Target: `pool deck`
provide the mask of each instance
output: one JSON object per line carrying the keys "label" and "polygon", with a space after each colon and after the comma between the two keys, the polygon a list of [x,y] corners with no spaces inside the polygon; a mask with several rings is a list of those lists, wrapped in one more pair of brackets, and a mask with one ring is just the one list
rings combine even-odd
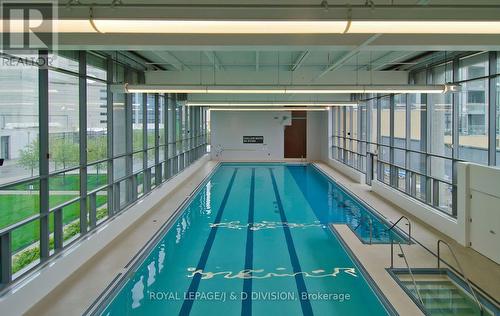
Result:
{"label": "pool deck", "polygon": [[[26,315],[82,315],[119,273],[123,273],[125,267],[132,257],[139,252],[160,227],[214,168],[218,162],[210,161],[205,164],[181,186],[176,189],[162,204],[149,211],[132,227],[128,229],[91,260],[80,267],[78,271],[45,297],[42,301],[29,310]],[[412,223],[412,236],[435,253],[437,239],[442,239],[450,243],[456,252],[469,278],[496,299],[500,300],[500,266],[471,249],[459,245],[437,231],[372,192],[368,186],[355,183],[345,176],[323,163],[317,163],[316,166],[343,185],[378,211],[390,221],[395,221],[402,215],[408,216]],[[390,245],[371,245],[363,244],[346,225],[332,225],[338,234],[368,272],[372,278],[400,315],[423,315],[419,309],[398,285],[385,269],[390,266]],[[436,258],[418,244],[403,246],[411,265],[415,267],[436,267]],[[404,267],[404,261],[395,254],[395,267]],[[443,257],[448,263],[450,259],[448,252],[443,250]],[[405,231],[405,226],[401,223],[401,228]]]}
{"label": "pool deck", "polygon": [[[472,249],[464,247],[445,235],[414,217],[409,213],[388,201],[372,191],[369,186],[353,182],[347,177],[323,163],[315,163],[317,167],[341,184],[376,210],[390,222],[393,223],[398,220],[401,215],[405,215],[410,219],[412,227],[412,238],[419,242],[411,245],[402,245],[404,251],[411,267],[420,268],[437,268],[437,258],[417,243],[419,243],[436,254],[437,240],[441,239],[450,244],[469,279],[489,295],[498,301],[500,300],[500,266],[491,260]],[[371,273],[372,269],[378,273],[384,273],[395,283],[385,270],[390,266],[390,245],[363,245],[346,225],[334,225],[337,231],[354,253]],[[400,247],[394,245],[394,267],[399,268],[406,267],[403,259],[397,256]],[[441,256],[444,260],[455,268],[457,268],[448,250],[444,246],[441,251]],[[398,224],[402,231],[407,232],[407,227],[403,221]],[[442,267],[447,267],[442,262]]]}

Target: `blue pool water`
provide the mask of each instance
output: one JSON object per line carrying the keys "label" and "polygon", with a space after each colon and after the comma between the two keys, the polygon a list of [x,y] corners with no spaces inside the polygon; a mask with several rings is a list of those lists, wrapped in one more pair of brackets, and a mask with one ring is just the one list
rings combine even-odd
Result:
{"label": "blue pool water", "polygon": [[200,188],[173,224],[142,261],[135,266],[127,278],[123,280],[99,311],[103,315],[327,315],[386,315],[391,313],[365,277],[357,263],[351,258],[342,244],[328,227],[328,223],[346,223],[357,228],[356,232],[362,240],[368,237],[368,217],[373,221],[373,239],[382,242],[388,238],[385,225],[359,202],[310,165],[264,164],[222,164]]}

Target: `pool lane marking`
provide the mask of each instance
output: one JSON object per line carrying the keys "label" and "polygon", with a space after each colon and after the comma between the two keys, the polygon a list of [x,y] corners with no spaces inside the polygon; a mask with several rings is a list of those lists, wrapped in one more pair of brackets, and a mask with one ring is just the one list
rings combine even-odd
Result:
{"label": "pool lane marking", "polygon": [[[246,241],[245,266],[245,270],[249,270],[253,269],[253,230],[251,230],[251,225],[254,221],[254,207],[255,185],[255,168],[252,168],[251,183],[250,188],[249,207],[247,232]],[[243,284],[243,292],[246,293],[246,299],[242,299],[242,305],[241,316],[248,316],[252,315],[252,300],[251,296],[252,288],[252,278],[245,278]]]}
{"label": "pool lane marking", "polygon": [[[185,299],[181,308],[179,315],[189,315],[191,309],[195,299],[189,299],[195,296],[198,289],[202,274],[195,274],[192,279],[188,290],[186,294],[187,299]],[[204,270],[208,259],[209,254],[213,245],[214,241],[217,231],[217,226],[211,227],[211,229],[202,252],[200,259],[196,268],[196,270]],[[237,173],[238,169],[239,168],[235,168],[225,193],[223,199],[219,208],[215,219],[214,224],[217,224],[221,222],[222,216]]]}
{"label": "pool lane marking", "polygon": [[[312,307],[307,294],[304,300],[301,293],[307,293],[307,289],[302,273],[300,273],[302,270],[298,258],[292,237],[289,227],[283,225],[283,230],[284,232],[288,250],[294,273],[298,273],[295,276],[295,279],[298,291],[303,315],[313,315]],[[287,222],[286,214],[285,214],[284,210],[272,168],[269,168],[270,176],[271,176],[274,193],[275,193],[276,201],[282,222]]]}

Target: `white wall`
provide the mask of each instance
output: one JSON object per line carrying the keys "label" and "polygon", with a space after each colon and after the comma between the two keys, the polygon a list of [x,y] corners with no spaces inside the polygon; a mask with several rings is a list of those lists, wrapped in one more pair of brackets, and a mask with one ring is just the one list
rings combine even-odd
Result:
{"label": "white wall", "polygon": [[457,210],[459,214],[464,216],[459,217],[459,222],[462,228],[466,244],[472,248],[496,262],[500,264],[500,188],[499,184],[500,174],[500,169],[471,163],[463,163],[461,162],[457,164],[458,186],[458,193]]}
{"label": "white wall", "polygon": [[[284,125],[291,125],[291,112],[232,112],[211,111],[212,151],[212,159],[235,160],[282,160],[284,157]],[[310,161],[317,161],[322,160],[323,145],[325,140],[327,139],[323,129],[324,127],[323,120],[328,117],[328,112],[308,111],[307,116],[307,159]],[[242,144],[242,138],[244,135],[249,136],[264,136],[264,141],[265,145],[253,144]],[[217,145],[221,145],[224,149],[222,156],[217,156]]]}
{"label": "white wall", "polygon": [[322,123],[323,117],[326,117],[328,112],[326,111],[319,112],[313,111],[309,111],[307,114],[307,161],[317,161],[321,160],[321,156],[322,138],[321,136],[323,131],[322,128]]}
{"label": "white wall", "polygon": [[[258,112],[242,111],[244,112],[232,111],[211,111],[211,145],[212,159],[217,160],[282,160],[284,157],[284,126],[291,124],[291,113],[280,111],[272,112],[268,111]],[[243,136],[264,136],[264,144],[243,144]]]}

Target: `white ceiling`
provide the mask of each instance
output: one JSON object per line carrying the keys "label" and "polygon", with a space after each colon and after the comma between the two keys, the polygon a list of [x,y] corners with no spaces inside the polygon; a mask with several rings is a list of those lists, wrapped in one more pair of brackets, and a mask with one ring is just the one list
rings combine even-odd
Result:
{"label": "white ceiling", "polygon": [[283,51],[253,50],[250,46],[248,50],[228,51],[137,51],[136,54],[144,58],[151,69],[178,70],[190,70],[195,71],[200,69],[204,70],[229,71],[296,71],[300,68],[320,72],[346,56],[350,56],[339,65],[339,70],[347,71],[370,70],[382,70],[390,68],[403,68],[416,64],[410,60],[424,52],[420,51],[413,52],[401,51],[361,51],[350,55],[351,51],[333,51],[297,50]]}

